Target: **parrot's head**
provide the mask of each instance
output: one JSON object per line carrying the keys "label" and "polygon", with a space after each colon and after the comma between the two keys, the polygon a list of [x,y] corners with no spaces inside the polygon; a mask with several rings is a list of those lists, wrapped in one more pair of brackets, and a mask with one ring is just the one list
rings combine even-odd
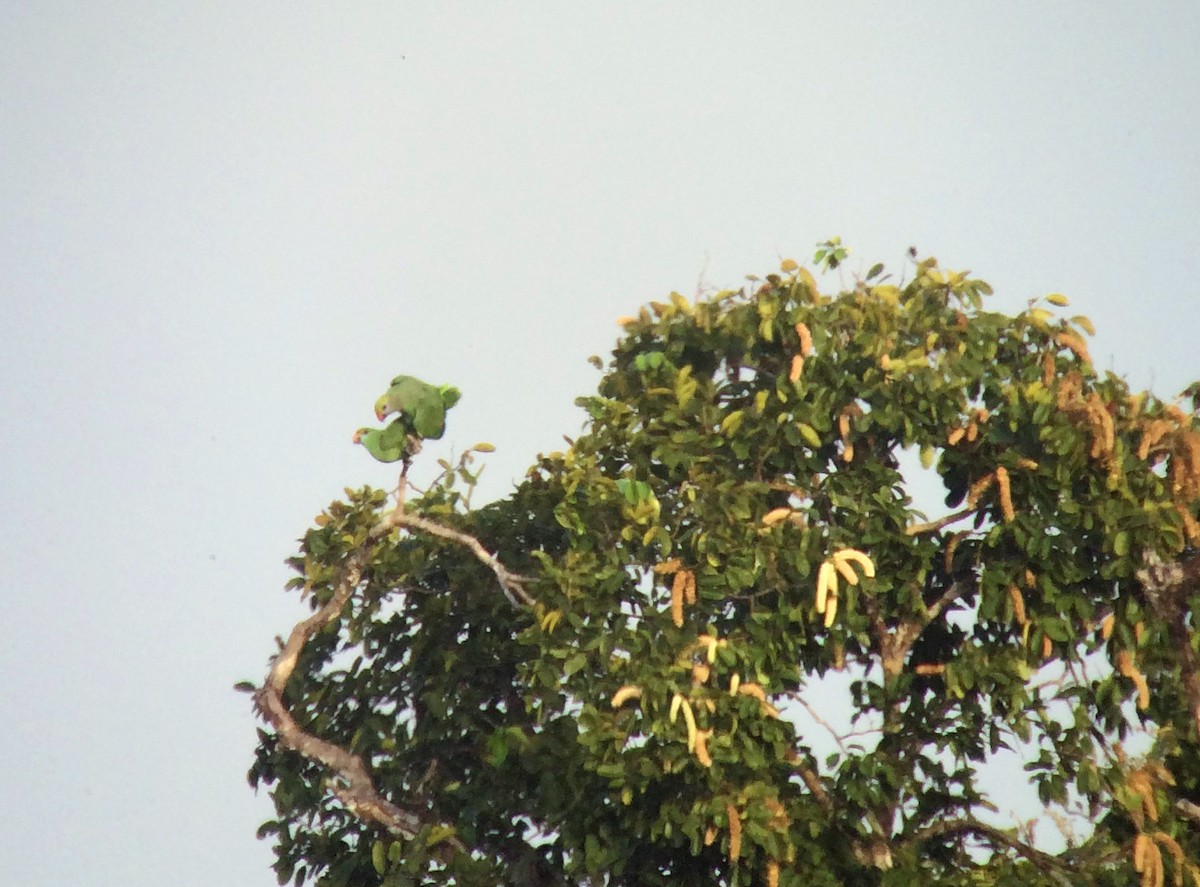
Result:
{"label": "parrot's head", "polygon": [[375,402],[375,414],[378,420],[382,421],[389,413],[390,411],[387,404],[387,396],[383,395]]}

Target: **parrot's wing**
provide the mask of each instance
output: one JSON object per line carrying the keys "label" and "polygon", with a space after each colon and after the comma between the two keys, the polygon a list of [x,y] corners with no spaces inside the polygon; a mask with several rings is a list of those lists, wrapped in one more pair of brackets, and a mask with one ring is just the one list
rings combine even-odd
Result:
{"label": "parrot's wing", "polygon": [[378,432],[380,446],[386,451],[397,455],[389,461],[395,461],[408,453],[409,445],[408,437],[409,429],[407,420],[403,418],[398,418]]}
{"label": "parrot's wing", "polygon": [[413,424],[417,434],[423,438],[432,439],[438,439],[443,435],[445,428],[445,411],[440,392],[431,386],[427,386],[426,390],[422,392],[413,409]]}

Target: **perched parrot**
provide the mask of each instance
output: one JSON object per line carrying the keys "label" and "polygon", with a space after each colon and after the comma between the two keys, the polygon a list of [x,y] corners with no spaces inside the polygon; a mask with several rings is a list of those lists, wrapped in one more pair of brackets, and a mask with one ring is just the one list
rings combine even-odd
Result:
{"label": "perched parrot", "polygon": [[382,421],[388,415],[397,414],[406,422],[409,433],[424,439],[440,439],[445,431],[445,411],[459,400],[461,393],[452,386],[435,387],[414,377],[402,375],[394,378],[388,391],[378,399],[375,405],[376,417]]}
{"label": "perched parrot", "polygon": [[410,454],[409,431],[403,418],[394,421],[383,429],[360,428],[354,433],[353,442],[362,445],[376,460],[389,463],[398,461]]}

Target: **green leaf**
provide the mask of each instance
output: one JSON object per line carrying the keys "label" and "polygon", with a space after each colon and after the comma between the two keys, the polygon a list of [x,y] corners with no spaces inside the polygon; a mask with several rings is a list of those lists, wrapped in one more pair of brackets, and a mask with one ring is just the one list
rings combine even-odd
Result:
{"label": "green leaf", "polygon": [[728,436],[735,434],[741,425],[744,418],[744,410],[735,410],[727,415],[722,421],[720,427],[721,432]]}
{"label": "green leaf", "polygon": [[803,422],[797,422],[795,426],[807,443],[814,448],[818,448],[822,446],[821,438],[813,427]]}
{"label": "green leaf", "polygon": [[1116,533],[1113,542],[1113,553],[1119,557],[1123,557],[1127,555],[1129,551],[1130,542],[1129,535],[1126,531],[1120,531]]}

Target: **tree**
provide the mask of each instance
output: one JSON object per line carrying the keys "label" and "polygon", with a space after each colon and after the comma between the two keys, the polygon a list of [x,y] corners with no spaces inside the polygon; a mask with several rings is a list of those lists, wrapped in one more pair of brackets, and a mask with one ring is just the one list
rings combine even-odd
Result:
{"label": "tree", "polygon": [[[988,284],[925,258],[897,284],[878,266],[837,296],[823,295],[813,274],[789,260],[765,279],[691,303],[676,293],[629,318],[595,395],[581,399],[589,423],[567,450],[541,456],[508,498],[471,508],[475,456],[469,450],[421,494],[410,490],[406,460],[396,493],[353,489],[319,515],[290,564],[313,612],[282,645],[254,702],[265,720],[250,781],[270,786],[277,813],[260,831],[275,842],[279,880],[328,884],[913,885],[1163,884],[1163,875],[1200,884],[1200,692],[1195,615],[1200,608],[1200,424],[1195,413],[1095,370],[1086,348],[1087,318],[1058,316],[1067,299],[1053,294],[1013,316],[983,310]],[[1035,849],[1026,831],[999,821],[978,777],[995,753],[1017,749],[1049,815],[1088,827],[1060,853]],[[856,736],[819,737],[813,725],[837,709],[853,713]],[[832,240],[814,257],[819,270],[832,271],[847,253]],[[945,510],[921,514],[914,500],[936,485]],[[842,670],[850,691],[834,700],[826,678]],[[1122,743],[1150,737],[1136,753]]]}

